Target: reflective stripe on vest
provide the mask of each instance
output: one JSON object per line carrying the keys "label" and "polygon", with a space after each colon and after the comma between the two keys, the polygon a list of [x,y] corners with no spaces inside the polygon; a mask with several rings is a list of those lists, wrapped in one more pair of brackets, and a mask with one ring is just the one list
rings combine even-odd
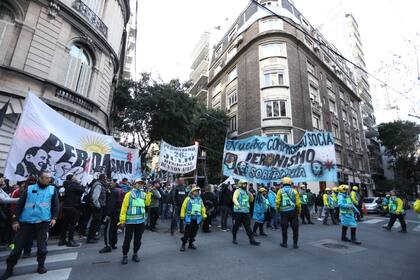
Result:
{"label": "reflective stripe on vest", "polygon": [[341,207],[340,210],[340,214],[353,214],[353,204],[351,199],[352,198],[347,196],[347,197],[344,198],[346,203],[345,203],[347,207]]}
{"label": "reflective stripe on vest", "polygon": [[130,195],[129,206],[127,211],[126,218],[128,220],[141,220],[145,218],[145,195],[142,191],[139,197],[133,198],[130,193]]}
{"label": "reflective stripe on vest", "polygon": [[301,203],[303,204],[307,204],[308,202],[308,195],[306,194],[302,194],[301,199],[302,200]]}
{"label": "reflective stripe on vest", "polygon": [[40,188],[37,183],[28,187],[26,200],[24,208],[19,218],[19,222],[35,223],[46,222],[51,220],[51,201],[53,194],[54,196],[55,187],[50,185],[44,188]]}
{"label": "reflective stripe on vest", "polygon": [[292,196],[290,198],[290,195],[284,190],[283,189],[281,194],[282,198],[280,207],[280,211],[289,211],[294,210],[296,206],[294,201],[292,201],[293,197],[295,200],[294,194],[293,196],[293,191],[291,191]]}
{"label": "reflective stripe on vest", "polygon": [[187,207],[187,215],[197,216],[201,216],[202,207],[202,203],[201,199],[191,199],[189,200],[189,204]]}
{"label": "reflective stripe on vest", "polygon": [[234,212],[250,213],[249,212],[250,204],[249,200],[249,196],[247,192],[241,189],[240,189],[238,197],[238,202],[240,206],[239,209],[235,204],[234,208]]}

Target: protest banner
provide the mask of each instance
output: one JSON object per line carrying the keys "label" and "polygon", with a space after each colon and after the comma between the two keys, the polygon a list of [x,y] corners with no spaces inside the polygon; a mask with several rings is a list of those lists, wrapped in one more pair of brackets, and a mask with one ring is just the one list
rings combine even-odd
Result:
{"label": "protest banner", "polygon": [[225,142],[223,162],[223,175],[237,179],[244,179],[256,183],[263,183],[278,182],[284,177],[291,177],[295,183],[301,182],[328,181],[337,182],[337,177],[334,138],[330,132],[306,132],[298,144],[287,144],[279,137],[274,136],[270,137],[253,136],[245,139],[237,140],[228,140]]}
{"label": "protest banner", "polygon": [[173,173],[178,174],[188,173],[196,169],[198,148],[198,144],[194,145],[185,147],[176,147],[169,144],[162,140],[160,148],[159,165],[159,169]]}
{"label": "protest banner", "polygon": [[25,101],[24,108],[17,127],[7,161],[4,175],[11,180],[18,181],[24,180],[30,175],[38,176],[45,171],[49,172],[56,182],[61,184],[68,174],[74,174],[83,185],[89,183],[101,173],[110,174],[114,178],[121,179],[125,177],[131,180],[139,171],[138,162],[139,151],[121,146],[114,140],[112,136],[100,134],[84,128],[72,122],[54,110],[33,94],[29,93]]}

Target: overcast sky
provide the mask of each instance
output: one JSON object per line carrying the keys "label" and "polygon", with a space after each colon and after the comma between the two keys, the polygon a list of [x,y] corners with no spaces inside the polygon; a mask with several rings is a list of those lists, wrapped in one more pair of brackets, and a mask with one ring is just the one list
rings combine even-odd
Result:
{"label": "overcast sky", "polygon": [[[420,82],[417,78],[417,65],[415,54],[420,58],[420,1],[410,0],[294,0],[295,5],[315,27],[328,24],[328,17],[334,15],[342,5],[346,11],[352,13],[358,22],[368,71],[384,79],[395,88],[404,93],[408,98],[404,97],[388,88],[390,104],[398,103],[400,108],[400,117],[406,119],[409,110],[416,110],[411,112],[420,116]],[[203,31],[212,31],[215,26],[224,25],[227,19],[234,20],[250,1],[248,0],[145,0],[140,0],[139,7],[138,68],[143,72],[152,72],[155,77],[166,81],[175,78],[187,80],[190,72],[191,58],[191,51]],[[386,89],[381,87],[371,79],[371,94],[377,99],[383,99]],[[383,117],[378,108],[379,123]],[[387,70],[378,71],[384,64]],[[417,46],[417,53],[413,45]]]}

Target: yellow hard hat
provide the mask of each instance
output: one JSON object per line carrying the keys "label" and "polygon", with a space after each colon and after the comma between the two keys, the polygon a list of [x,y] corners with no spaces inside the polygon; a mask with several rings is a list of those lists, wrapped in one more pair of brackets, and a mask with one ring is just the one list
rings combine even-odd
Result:
{"label": "yellow hard hat", "polygon": [[346,192],[348,189],[349,188],[348,185],[340,185],[339,187],[339,191],[342,192]]}
{"label": "yellow hard hat", "polygon": [[259,192],[261,193],[266,192],[266,189],[264,187],[260,187],[262,188],[259,188]]}
{"label": "yellow hard hat", "polygon": [[331,191],[331,188],[327,187],[326,189],[325,187],[325,191]]}
{"label": "yellow hard hat", "polygon": [[197,191],[201,191],[202,190],[198,187],[193,187],[191,190],[191,192]]}
{"label": "yellow hard hat", "polygon": [[357,191],[358,191],[358,187],[357,186],[353,186],[352,189],[352,190]]}
{"label": "yellow hard hat", "polygon": [[240,179],[238,182],[239,185],[246,184],[247,184],[247,181],[243,179]]}
{"label": "yellow hard hat", "polygon": [[339,188],[338,187],[334,187],[331,189],[335,192],[338,192],[339,190]]}
{"label": "yellow hard hat", "polygon": [[293,185],[292,179],[289,177],[284,177],[282,180],[282,184],[285,185]]}

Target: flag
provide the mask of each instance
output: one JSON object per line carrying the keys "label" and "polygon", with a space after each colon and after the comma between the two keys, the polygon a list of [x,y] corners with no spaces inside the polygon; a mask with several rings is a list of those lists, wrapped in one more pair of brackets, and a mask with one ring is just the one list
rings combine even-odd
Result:
{"label": "flag", "polygon": [[0,110],[0,127],[2,126],[4,119],[5,118],[9,103],[9,100]]}

